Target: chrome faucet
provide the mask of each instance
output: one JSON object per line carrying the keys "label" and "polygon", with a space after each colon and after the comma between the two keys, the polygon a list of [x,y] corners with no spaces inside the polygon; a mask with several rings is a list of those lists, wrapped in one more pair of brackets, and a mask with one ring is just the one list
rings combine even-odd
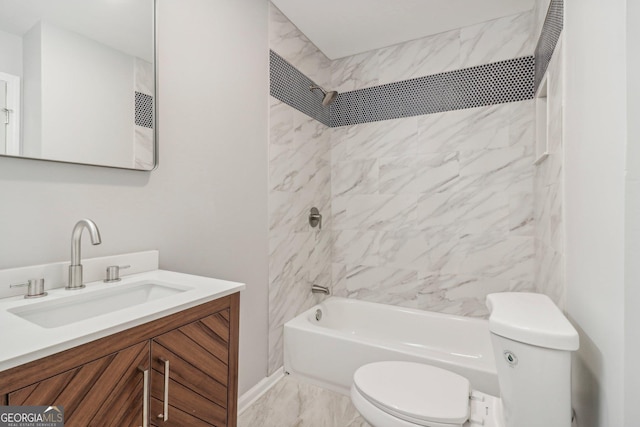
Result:
{"label": "chrome faucet", "polygon": [[101,239],[99,231],[95,223],[89,219],[82,219],[75,224],[72,234],[71,259],[71,263],[69,267],[69,273],[68,284],[64,289],[71,290],[80,289],[86,287],[83,283],[83,268],[81,262],[81,238],[83,229],[88,228],[90,235],[92,244],[97,245],[101,243]]}

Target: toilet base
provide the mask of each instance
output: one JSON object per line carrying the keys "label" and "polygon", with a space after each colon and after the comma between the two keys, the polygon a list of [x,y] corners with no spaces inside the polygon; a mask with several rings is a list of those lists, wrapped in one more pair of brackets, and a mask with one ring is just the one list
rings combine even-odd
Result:
{"label": "toilet base", "polygon": [[473,398],[471,401],[471,409],[469,421],[463,425],[465,427],[475,427],[479,426],[490,427],[504,427],[502,404],[501,399],[481,392],[474,391],[472,392]]}
{"label": "toilet base", "polygon": [[462,425],[458,424],[426,423],[421,425],[404,420],[391,415],[376,406],[360,394],[354,386],[351,387],[351,399],[355,407],[366,421],[374,427],[481,427],[504,427],[502,408],[502,404],[499,398],[475,391],[473,391],[473,399],[470,401],[471,407],[469,420]]}

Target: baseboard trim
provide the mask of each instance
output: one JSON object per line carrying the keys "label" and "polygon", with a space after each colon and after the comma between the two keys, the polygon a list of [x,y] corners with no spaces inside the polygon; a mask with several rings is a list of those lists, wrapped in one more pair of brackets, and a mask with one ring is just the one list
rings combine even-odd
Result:
{"label": "baseboard trim", "polygon": [[242,414],[250,406],[270,389],[280,380],[285,376],[283,368],[279,368],[270,376],[264,378],[241,396],[238,398],[238,415]]}

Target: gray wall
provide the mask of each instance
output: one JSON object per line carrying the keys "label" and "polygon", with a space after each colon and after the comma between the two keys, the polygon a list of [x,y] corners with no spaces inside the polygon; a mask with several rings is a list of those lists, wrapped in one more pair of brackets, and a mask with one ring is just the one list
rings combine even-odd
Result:
{"label": "gray wall", "polygon": [[13,159],[0,158],[0,269],[68,260],[71,229],[78,218],[89,217],[96,221],[102,233],[103,245],[95,247],[85,243],[82,256],[91,257],[157,248],[160,252],[160,268],[245,282],[247,286],[241,301],[240,394],[265,377],[267,369],[267,101],[268,88],[267,3],[257,0],[211,2],[206,0],[160,0],[159,51],[159,95],[160,167],[151,173]]}

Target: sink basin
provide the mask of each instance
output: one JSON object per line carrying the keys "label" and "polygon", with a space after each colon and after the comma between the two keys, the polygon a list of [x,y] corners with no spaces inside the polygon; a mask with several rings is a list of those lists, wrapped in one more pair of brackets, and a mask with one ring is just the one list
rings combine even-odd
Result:
{"label": "sink basin", "polygon": [[161,282],[139,282],[104,290],[85,293],[53,300],[40,302],[8,310],[10,313],[44,328],[54,328],[74,323],[91,318],[181,293],[191,289],[187,287]]}

